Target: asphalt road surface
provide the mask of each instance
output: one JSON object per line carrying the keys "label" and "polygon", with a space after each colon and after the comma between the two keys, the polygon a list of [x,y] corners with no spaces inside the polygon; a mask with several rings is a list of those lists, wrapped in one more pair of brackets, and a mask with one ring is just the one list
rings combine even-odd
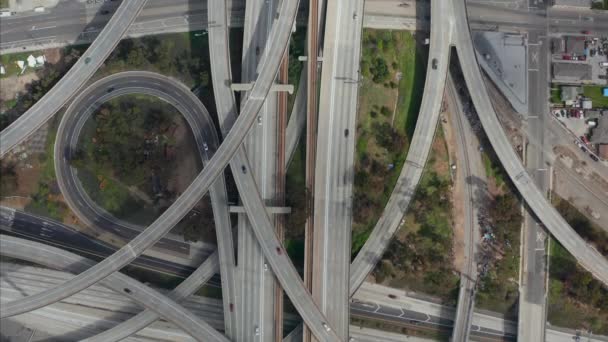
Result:
{"label": "asphalt road surface", "polygon": [[[102,280],[102,284],[117,292],[122,293],[134,300],[144,307],[153,311],[157,314],[172,322],[197,339],[203,341],[228,341],[223,335],[195,316],[176,302],[145,285],[127,276],[117,272]],[[5,235],[0,235],[0,249],[3,255],[33,262],[48,267],[65,268],[75,273],[80,272],[92,267],[95,263],[83,257],[52,247],[43,244],[12,237]],[[210,277],[213,273],[208,271],[206,275]]]}
{"label": "asphalt road surface", "polygon": [[436,0],[431,8],[432,18],[438,18],[431,21],[430,46],[425,85],[420,112],[420,118],[426,119],[417,121],[415,130],[404,165],[395,187],[380,218],[366,242],[351,265],[350,278],[350,291],[351,295],[356,291],[381,258],[393,235],[401,225],[401,221],[414,194],[415,189],[421,177],[430,149],[433,140],[443,96],[449,62],[450,46],[452,42],[453,29],[451,0]]}
{"label": "asphalt road surface", "polygon": [[[95,260],[104,258],[114,252],[116,248],[104,242],[86,235],[62,223],[43,217],[38,216],[6,207],[0,207],[0,229],[8,233],[21,237],[50,244],[58,247],[71,250],[77,253],[82,253]],[[194,268],[187,266],[149,256],[143,255],[135,259],[131,265],[153,271],[181,277],[185,278],[193,272]]]}
{"label": "asphalt road surface", "polygon": [[360,63],[363,1],[339,0],[327,4],[323,54],[324,59],[320,82],[319,109],[314,184],[314,227],[313,242],[312,293],[315,300],[325,313],[339,336],[344,340],[348,338],[349,317],[348,310],[349,288],[349,273],[351,256],[352,198],[354,171],[354,152]]}
{"label": "asphalt road surface", "polygon": [[477,63],[472,63],[476,58],[470,35],[464,0],[454,2],[456,26],[455,31],[455,41],[460,60],[469,62],[461,63],[462,70],[475,107],[479,115],[482,125],[504,168],[529,206],[549,231],[577,260],[580,264],[604,284],[608,284],[608,260],[584,241],[568,224],[547,200],[526,171],[506,136],[489,99],[488,94]]}
{"label": "asphalt road surface", "polygon": [[112,51],[145,4],[146,0],[123,1],[119,8],[91,46],[86,50],[80,58],[58,82],[55,86],[34,104],[31,108],[8,127],[0,133],[0,157],[4,156],[8,151],[28,137],[53,116],[92,76]]}

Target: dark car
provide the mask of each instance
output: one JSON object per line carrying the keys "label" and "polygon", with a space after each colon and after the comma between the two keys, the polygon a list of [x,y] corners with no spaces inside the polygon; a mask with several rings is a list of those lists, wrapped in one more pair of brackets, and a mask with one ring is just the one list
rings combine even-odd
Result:
{"label": "dark car", "polygon": [[110,11],[106,10],[103,10],[99,13],[102,15],[106,15],[110,14]]}
{"label": "dark car", "polygon": [[107,89],[107,93],[110,93],[114,91],[116,89],[114,87],[110,87]]}
{"label": "dark car", "polygon": [[276,250],[279,255],[282,255],[282,251],[281,247],[276,247]]}
{"label": "dark car", "polygon": [[437,59],[434,58],[432,61],[432,69],[435,70],[437,69],[438,62]]}
{"label": "dark car", "polygon": [[126,288],[124,288],[123,291],[128,294],[131,294],[132,292],[130,289]]}
{"label": "dark car", "polygon": [[598,157],[593,154],[589,154],[590,158],[595,161],[597,161],[595,162],[599,161]]}
{"label": "dark car", "polygon": [[393,294],[389,294],[388,297],[392,299],[396,299],[397,297],[397,296]]}
{"label": "dark car", "polygon": [[246,174],[247,172],[247,170],[245,166],[243,164],[241,168],[243,173]]}
{"label": "dark car", "polygon": [[348,137],[349,133],[349,131],[350,130],[346,129],[344,131],[344,136],[347,137]]}

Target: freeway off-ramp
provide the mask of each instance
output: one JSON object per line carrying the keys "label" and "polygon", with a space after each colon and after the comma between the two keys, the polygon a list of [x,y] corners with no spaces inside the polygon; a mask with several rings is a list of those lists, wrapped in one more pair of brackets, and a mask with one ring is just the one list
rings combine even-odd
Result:
{"label": "freeway off-ramp", "polygon": [[[57,133],[58,137],[55,144],[55,166],[58,185],[68,204],[79,217],[89,225],[95,224],[107,227],[119,227],[127,230],[130,226],[108,214],[104,215],[95,210],[86,212],[88,208],[95,206],[82,188],[73,167],[69,165],[70,156],[78,147],[78,138],[85,123],[101,104],[114,98],[130,94],[145,94],[154,96],[173,105],[184,117],[188,123],[193,134],[203,165],[207,163],[210,155],[218,148],[219,142],[213,121],[206,109],[198,99],[194,97],[189,89],[175,80],[165,76],[149,72],[133,71],[118,73],[95,82],[74,100],[62,118]],[[227,199],[225,180],[223,174],[215,180],[209,192],[214,216],[219,248],[233,253],[230,217]],[[229,308],[235,300],[225,292],[226,331],[230,332],[234,323]],[[230,281],[234,265],[233,259],[227,260],[221,259],[222,280]]]}
{"label": "freeway off-ramp", "polygon": [[48,292],[3,305],[0,316],[5,317],[29,311],[50,304],[75,293],[97,282],[126,265],[158,240],[191,210],[209,188],[214,179],[221,173],[242,142],[245,134],[252,125],[266,95],[270,89],[279,66],[279,62],[286,47],[297,9],[297,1],[292,1],[283,2],[279,18],[274,23],[270,37],[283,49],[277,49],[263,58],[260,68],[260,75],[235,125],[208,164],[176,202],[141,234],[120,250],[92,268],[80,274],[62,286]]}
{"label": "freeway off-ramp", "polygon": [[475,107],[483,127],[493,147],[505,170],[526,202],[549,231],[577,260],[580,264],[604,284],[608,284],[608,260],[582,239],[568,224],[548,201],[533,182],[507,138],[490,101],[478,64],[470,61],[477,61],[471,38],[467,17],[465,0],[454,1],[455,39],[456,47],[461,61],[468,61],[460,64]]}
{"label": "freeway off-ramp", "polygon": [[[350,280],[350,295],[354,294],[367,276],[374,268],[389,244],[393,235],[401,225],[401,221],[414,194],[415,189],[419,181],[430,150],[438,120],[448,68],[450,50],[454,25],[450,0],[434,0],[431,4],[431,32],[428,65],[421,107],[415,130],[403,168],[387,204],[380,218],[371,234],[351,265]],[[436,69],[432,67],[433,63],[437,65]]]}
{"label": "freeway off-ramp", "polygon": [[[143,306],[160,314],[186,331],[193,337],[204,337],[204,340],[227,341],[225,337],[203,321],[195,317],[180,305],[147,286],[118,272],[110,275],[102,281],[104,285],[135,300]],[[94,262],[71,253],[42,244],[11,237],[6,235],[0,235],[0,249],[4,255],[26,260],[49,267],[68,268],[73,272],[81,272],[92,267]],[[206,272],[209,277],[212,273]]]}
{"label": "freeway off-ramp", "polygon": [[[242,138],[255,120],[255,116],[267,94],[279,64],[284,49],[262,60],[260,74],[249,99],[243,107],[243,112],[226,139],[208,165],[178,201],[149,228],[123,249],[96,266],[62,286],[50,291],[45,295],[34,295],[23,300],[10,303],[2,308],[2,316],[22,312],[56,301],[98,281],[126,264],[163,236],[170,227],[182,217],[209,187],[213,179],[221,172],[242,142]],[[608,269],[606,260],[580,239],[550,205],[531,181],[505,137],[488,98],[478,67],[469,63],[462,67],[484,127],[505,168],[526,200],[553,234],[588,270],[605,283],[608,279]],[[299,278],[293,269],[272,232],[270,220],[261,201],[261,197],[250,173],[236,180],[255,232],[269,261],[286,291],[292,299],[298,298],[294,303],[317,337],[336,338],[326,333],[322,325],[323,319],[301,285]],[[455,19],[456,44],[462,60],[475,60],[466,19],[466,9],[463,1],[455,4]],[[450,38],[445,39],[450,33],[444,30],[440,36],[437,30],[431,30],[431,42],[443,39],[445,44],[431,50],[431,56],[437,54],[439,68],[443,71],[447,68]],[[416,156],[417,151],[426,149],[414,147],[415,137],[403,173],[413,164],[415,184],[419,178],[428,153],[428,146],[424,156]],[[271,38],[275,37],[280,44],[287,41],[291,24],[283,12],[271,33]],[[359,253],[363,263],[361,274],[366,274],[372,269],[379,257],[375,251],[371,253]],[[433,84],[436,90],[442,89],[445,82],[445,71],[437,77],[428,77],[425,86],[425,97],[427,97],[429,84]],[[380,233],[380,237],[390,236],[399,225],[400,216],[388,224],[387,232]],[[411,185],[411,192],[401,193],[407,205],[415,187]],[[242,156],[239,164],[250,171],[246,158]],[[395,211],[406,211],[401,202],[394,205]],[[424,139],[432,139],[436,117],[432,122],[433,129]],[[441,26],[452,26],[451,20],[441,20],[447,23]],[[423,113],[427,113],[423,97]],[[434,18],[440,17],[432,8]],[[434,84],[442,76],[443,82]],[[378,242],[381,250],[385,242]],[[434,71],[429,68],[427,76]],[[282,9],[287,12],[285,2]],[[239,160],[238,153],[233,161]],[[4,154],[6,150],[0,150],[0,154]],[[353,279],[351,274],[351,292]],[[361,283],[355,279],[355,284]],[[431,111],[431,118],[435,111]]]}
{"label": "freeway off-ramp", "polygon": [[[70,165],[70,161],[78,148],[79,137],[86,122],[102,104],[117,97],[132,94],[145,94],[156,97],[174,106],[185,118],[194,137],[203,165],[208,161],[210,152],[205,151],[204,145],[208,144],[210,151],[214,151],[219,144],[213,122],[206,110],[191,94],[189,89],[173,79],[159,74],[137,71],[131,71],[111,75],[96,82],[84,90],[71,104],[62,118],[57,134],[57,138],[54,149],[54,160],[58,185],[68,205],[79,219],[89,227],[97,227],[101,230],[107,230],[128,241],[138,235],[144,228],[117,218],[97,205],[88,195],[78,177],[78,170]],[[212,205],[218,230],[230,229],[230,223],[226,195],[225,179],[220,176],[210,191]],[[155,247],[168,252],[189,255],[196,246],[186,242],[180,237],[162,238]]]}

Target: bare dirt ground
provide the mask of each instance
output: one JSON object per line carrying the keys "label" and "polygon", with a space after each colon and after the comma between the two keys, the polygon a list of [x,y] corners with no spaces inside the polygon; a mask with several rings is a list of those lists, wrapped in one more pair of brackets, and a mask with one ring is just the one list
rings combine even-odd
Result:
{"label": "bare dirt ground", "polygon": [[[452,198],[452,215],[454,223],[453,228],[453,255],[454,253],[453,266],[455,270],[462,270],[465,262],[464,251],[464,226],[465,222],[464,215],[464,184],[457,179],[453,179]],[[451,163],[456,163],[457,167],[461,164],[457,161],[456,149],[457,144],[456,139],[456,133],[451,124],[454,120],[450,118],[455,114],[448,109],[440,116],[446,143],[448,148],[448,155]],[[449,169],[443,171],[449,173]],[[449,167],[447,164],[445,167]]]}
{"label": "bare dirt ground", "polygon": [[0,79],[0,100],[3,101],[14,99],[16,95],[20,92],[25,90],[26,85],[39,78],[36,73],[32,72],[19,76],[13,76]]}
{"label": "bare dirt ground", "polygon": [[198,173],[200,169],[199,152],[188,128],[183,120],[179,118],[176,122],[177,126],[173,136],[176,140],[175,148],[179,157],[176,158],[170,176],[167,187],[170,192],[180,194],[187,188]]}

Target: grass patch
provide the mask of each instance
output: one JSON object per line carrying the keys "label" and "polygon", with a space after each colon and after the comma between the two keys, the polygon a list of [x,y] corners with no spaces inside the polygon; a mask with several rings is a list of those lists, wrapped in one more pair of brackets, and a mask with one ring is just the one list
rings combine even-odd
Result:
{"label": "grass patch", "polygon": [[494,180],[496,185],[498,189],[502,189],[505,184],[505,175],[500,163],[495,155],[489,155],[486,151],[482,151],[482,160],[487,178]]}
{"label": "grass patch", "polygon": [[550,93],[550,101],[554,104],[562,104],[561,95],[561,87],[557,87],[559,88],[551,88]]}
{"label": "grass patch", "polygon": [[414,38],[410,32],[364,29],[362,46],[361,69],[362,80],[359,92],[357,122],[357,135],[355,163],[354,205],[352,253],[356,255],[376,223],[395,185],[406,157],[407,151],[418,113],[424,85],[425,65],[421,58]]}
{"label": "grass patch", "polygon": [[608,97],[604,97],[602,91],[607,86],[598,86],[587,85],[583,86],[583,96],[590,98],[594,107],[608,107]]}

